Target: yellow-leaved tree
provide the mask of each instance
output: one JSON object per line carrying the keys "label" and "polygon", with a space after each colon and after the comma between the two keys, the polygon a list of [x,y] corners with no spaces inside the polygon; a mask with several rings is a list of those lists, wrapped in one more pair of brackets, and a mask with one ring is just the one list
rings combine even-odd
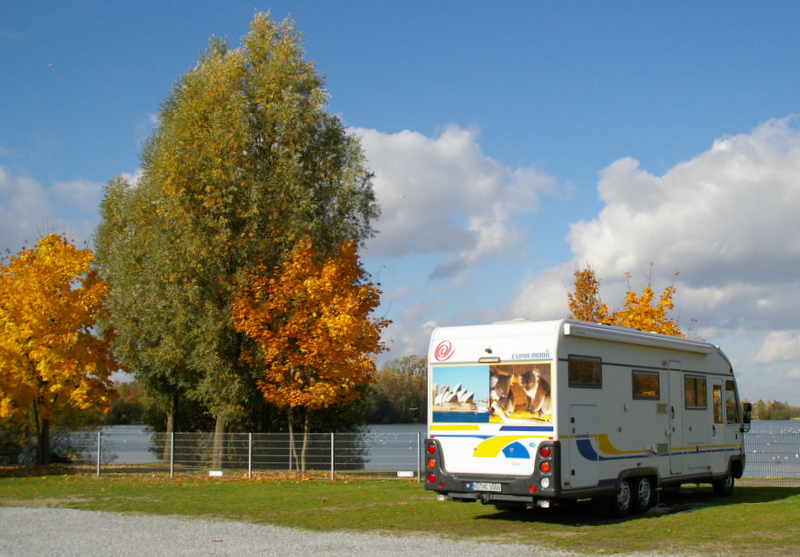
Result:
{"label": "yellow-leaved tree", "polygon": [[32,249],[26,248],[0,262],[0,417],[31,418],[37,437],[37,464],[48,464],[51,456],[50,423],[60,410],[68,407],[85,410],[99,405],[107,409],[117,395],[109,375],[118,368],[108,348],[109,339],[97,336],[93,328],[103,311],[103,300],[107,287],[90,268],[93,253],[88,249],[78,249],[61,235],[49,234],[41,238]]}
{"label": "yellow-leaved tree", "polygon": [[630,273],[626,274],[629,283],[622,308],[609,314],[606,305],[599,300],[599,281],[593,268],[587,265],[581,270],[575,272],[575,291],[568,294],[569,317],[585,321],[624,326],[646,331],[681,337],[685,336],[681,331],[679,325],[666,313],[674,307],[673,296],[676,290],[674,283],[666,286],[657,301],[652,285],[652,262],[651,271],[647,276],[647,282],[640,295],[633,291],[630,282]]}
{"label": "yellow-leaved tree", "polygon": [[[282,266],[269,277],[268,269],[262,267],[249,275],[248,282],[239,289],[232,305],[232,319],[237,330],[246,334],[255,341],[258,353],[247,356],[263,369],[258,385],[266,401],[278,407],[287,409],[290,441],[298,469],[304,471],[311,412],[341,402],[359,398],[359,386],[372,382],[375,371],[374,359],[377,354],[387,349],[380,338],[381,331],[389,324],[388,320],[370,316],[379,303],[380,290],[370,282],[360,265],[354,241],[340,243],[337,257],[318,259],[311,241],[307,238],[298,242]],[[303,428],[303,442],[299,457],[295,450],[294,431],[296,421]]]}
{"label": "yellow-leaved tree", "polygon": [[570,311],[569,318],[583,321],[601,323],[608,315],[607,306],[601,300],[599,296],[600,281],[597,279],[595,271],[588,263],[582,270],[576,270],[574,274],[575,277],[574,292],[568,293],[568,306]]}

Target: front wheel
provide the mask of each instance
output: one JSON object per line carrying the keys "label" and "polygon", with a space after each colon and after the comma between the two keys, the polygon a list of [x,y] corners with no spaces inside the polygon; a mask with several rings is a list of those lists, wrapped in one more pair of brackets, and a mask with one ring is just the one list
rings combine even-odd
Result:
{"label": "front wheel", "polygon": [[713,491],[715,495],[720,496],[728,496],[732,495],[734,488],[734,479],[731,473],[729,471],[722,480],[712,482]]}

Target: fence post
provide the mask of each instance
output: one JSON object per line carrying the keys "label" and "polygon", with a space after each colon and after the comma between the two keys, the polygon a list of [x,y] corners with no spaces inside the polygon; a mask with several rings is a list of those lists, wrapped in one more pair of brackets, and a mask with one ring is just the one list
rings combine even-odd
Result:
{"label": "fence post", "polygon": [[331,457],[330,464],[330,480],[334,482],[335,458],[335,450],[334,446],[335,438],[335,434],[331,431],[331,448],[330,459]]}
{"label": "fence post", "polygon": [[420,483],[421,481],[422,457],[422,434],[419,432],[417,432],[417,482]]}
{"label": "fence post", "polygon": [[101,437],[102,433],[99,429],[97,432],[97,447],[96,470],[96,474],[98,478],[101,474]]}
{"label": "fence post", "polygon": [[253,444],[253,434],[251,431],[248,435],[248,479],[252,479],[252,466]]}
{"label": "fence post", "polygon": [[174,436],[174,432],[170,432],[170,478],[174,477],[174,445],[175,441]]}

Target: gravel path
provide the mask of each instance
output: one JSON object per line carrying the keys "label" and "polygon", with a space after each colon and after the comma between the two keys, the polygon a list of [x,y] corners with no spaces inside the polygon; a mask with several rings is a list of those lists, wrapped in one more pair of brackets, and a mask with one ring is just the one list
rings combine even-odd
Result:
{"label": "gravel path", "polygon": [[399,537],[337,532],[315,533],[273,526],[261,526],[237,522],[171,518],[149,515],[131,515],[56,508],[0,507],[0,557],[121,556],[141,557],[162,556],[289,556],[352,557],[356,556],[443,557],[484,557],[488,555],[512,555],[516,557],[552,557],[574,555],[568,553],[548,551],[531,546],[478,543],[406,536]]}

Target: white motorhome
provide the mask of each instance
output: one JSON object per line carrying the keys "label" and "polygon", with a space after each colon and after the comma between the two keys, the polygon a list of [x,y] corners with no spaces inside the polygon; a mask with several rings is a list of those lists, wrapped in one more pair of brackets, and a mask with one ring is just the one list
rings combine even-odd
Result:
{"label": "white motorhome", "polygon": [[438,328],[433,332],[429,352],[429,382],[428,437],[425,442],[426,487],[453,501],[481,501],[505,510],[590,498],[608,501],[615,516],[645,511],[656,503],[656,489],[688,483],[710,483],[718,495],[730,495],[736,478],[741,478],[745,465],[743,433],[749,429],[749,405],[741,409],[732,365],[718,345],[620,327],[567,320],[539,322],[517,320],[486,325]]}

